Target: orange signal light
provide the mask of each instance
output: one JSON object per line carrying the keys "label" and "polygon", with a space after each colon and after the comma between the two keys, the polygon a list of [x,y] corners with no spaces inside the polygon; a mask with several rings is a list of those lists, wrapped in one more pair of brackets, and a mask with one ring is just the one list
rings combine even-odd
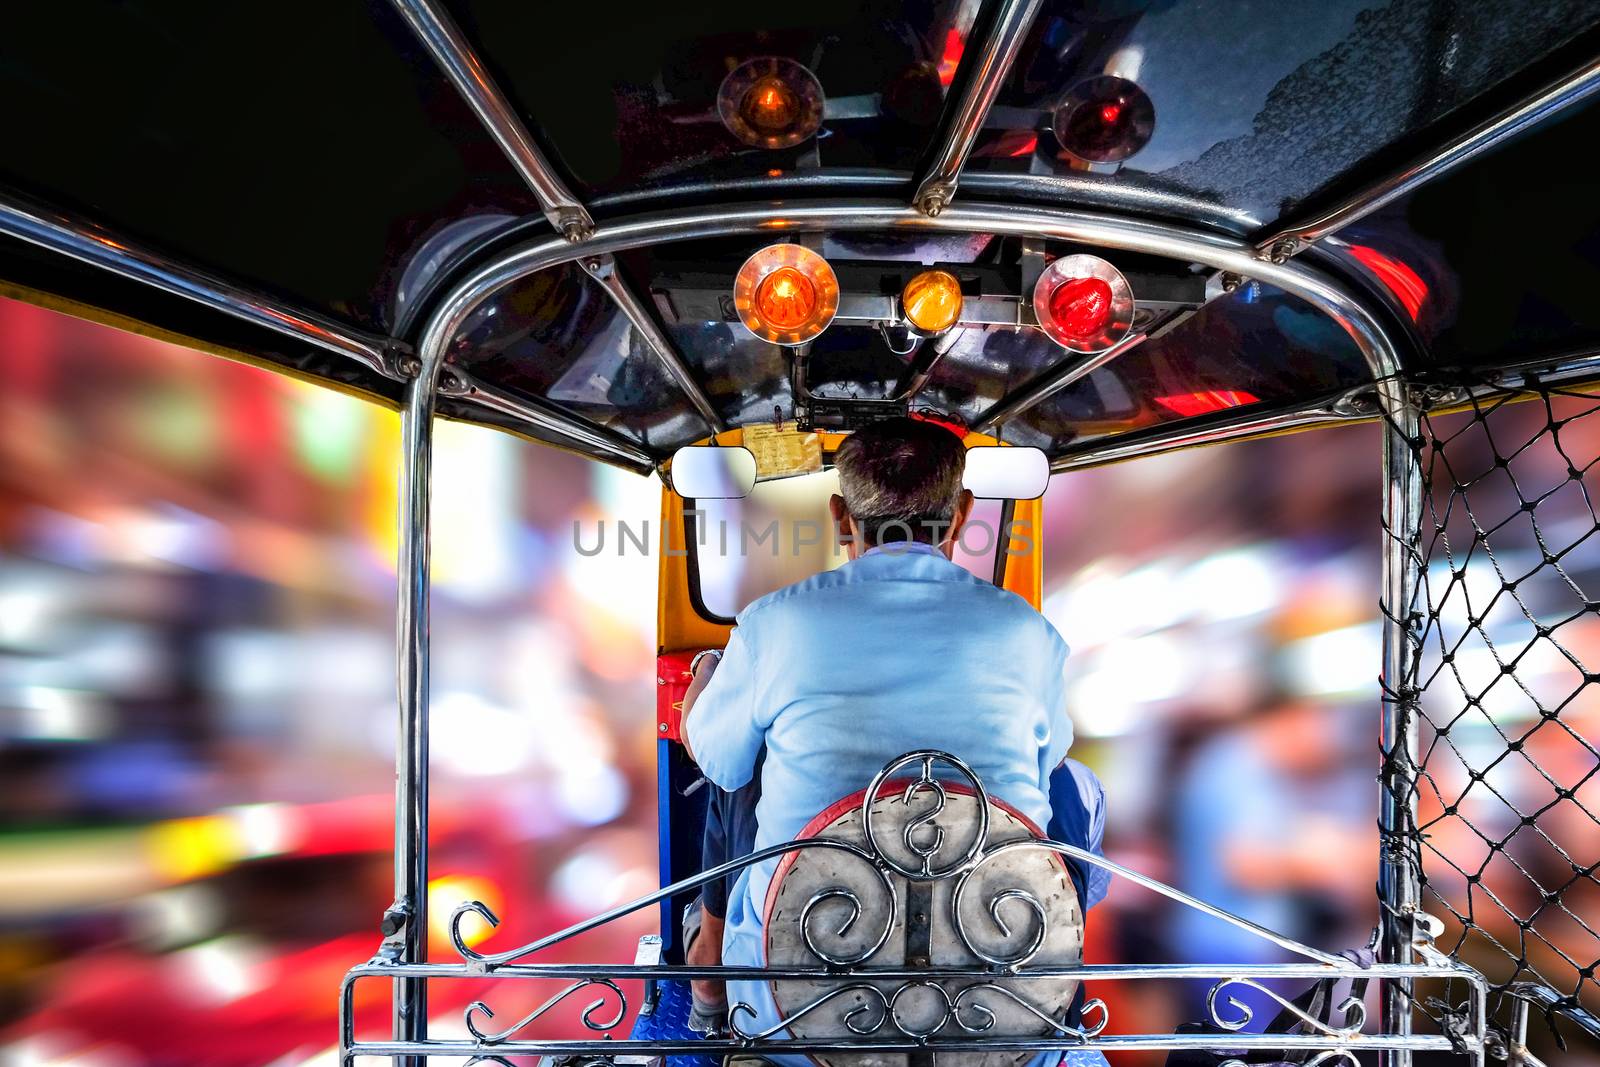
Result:
{"label": "orange signal light", "polygon": [[739,65],[726,76],[718,90],[716,106],[719,119],[731,134],[746,145],[768,149],[788,148],[801,143],[816,134],[822,122],[824,98],[820,83],[805,66],[784,57],[767,56],[751,59]]}
{"label": "orange signal light", "polygon": [[775,75],[767,75],[760,80],[746,92],[740,106],[740,110],[744,117],[752,126],[766,134],[778,134],[793,125],[800,108],[799,96]]}
{"label": "orange signal light", "polygon": [[734,281],[734,304],[742,322],[757,338],[787,346],[800,345],[817,337],[832,321],[838,309],[839,285],[833,269],[821,255],[801,245],[785,243],[767,246],[750,257],[741,267]]}
{"label": "orange signal light", "polygon": [[917,274],[902,289],[901,304],[905,317],[916,330],[927,335],[943,333],[958,321],[962,308],[962,295],[959,280],[951,273],[941,270],[930,270]]}

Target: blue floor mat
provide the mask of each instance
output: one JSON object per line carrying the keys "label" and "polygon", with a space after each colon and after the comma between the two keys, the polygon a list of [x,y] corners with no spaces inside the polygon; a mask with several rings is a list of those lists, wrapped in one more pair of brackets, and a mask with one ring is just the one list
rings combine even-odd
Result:
{"label": "blue floor mat", "polygon": [[[703,1035],[689,1029],[687,1023],[691,1008],[691,993],[687,982],[663,981],[657,983],[657,997],[653,1012],[636,1018],[631,1035],[636,1040],[699,1040]],[[667,1058],[667,1067],[720,1067],[721,1054],[700,1056],[672,1056]]]}

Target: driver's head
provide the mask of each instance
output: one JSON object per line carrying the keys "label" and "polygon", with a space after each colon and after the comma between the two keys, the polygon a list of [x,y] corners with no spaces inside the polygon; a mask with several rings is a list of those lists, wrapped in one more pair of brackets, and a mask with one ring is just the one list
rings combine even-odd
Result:
{"label": "driver's head", "polygon": [[840,527],[841,540],[858,548],[912,540],[946,547],[947,551],[971,508],[971,494],[961,487],[966,454],[962,439],[952,431],[934,423],[899,416],[870,424],[847,437],[837,450],[834,461],[842,493],[833,499],[833,514]]}

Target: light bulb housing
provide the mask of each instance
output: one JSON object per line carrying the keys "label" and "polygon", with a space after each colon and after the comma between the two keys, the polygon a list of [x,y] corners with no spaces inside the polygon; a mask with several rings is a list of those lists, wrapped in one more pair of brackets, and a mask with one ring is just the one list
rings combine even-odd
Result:
{"label": "light bulb housing", "polygon": [[1106,260],[1093,255],[1076,254],[1057,258],[1045,269],[1034,286],[1032,298],[1034,311],[1041,330],[1057,344],[1071,351],[1088,354],[1102,352],[1120,342],[1131,330],[1135,308],[1131,287],[1120,271]]}
{"label": "light bulb housing", "polygon": [[742,143],[758,148],[781,149],[799,144],[814,136],[822,123],[823,93],[819,80],[806,67],[788,58],[767,56],[751,59],[739,65],[724,78],[717,95],[717,114],[725,128]]}
{"label": "light bulb housing", "polygon": [[1081,82],[1072,88],[1055,108],[1052,118],[1052,131],[1063,150],[1071,157],[1091,165],[1120,164],[1142,150],[1152,138],[1155,122],[1154,105],[1147,93],[1133,81],[1113,75],[1100,75]]}
{"label": "light bulb housing", "polygon": [[908,323],[917,331],[927,337],[942,333],[959,321],[963,303],[960,281],[948,271],[935,269],[921,272],[909,280],[901,291],[901,309]]}
{"label": "light bulb housing", "polygon": [[839,301],[839,285],[834,270],[822,256],[801,244],[783,243],[766,246],[748,258],[735,276],[733,298],[741,322],[759,339],[786,346],[802,345],[820,335],[836,317]]}

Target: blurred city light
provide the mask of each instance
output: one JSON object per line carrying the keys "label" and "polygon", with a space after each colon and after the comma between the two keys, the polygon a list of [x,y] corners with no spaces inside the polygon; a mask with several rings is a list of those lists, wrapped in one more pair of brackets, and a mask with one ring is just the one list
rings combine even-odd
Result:
{"label": "blurred city light", "polygon": [[[330,1063],[338,976],[376,949],[378,918],[391,899],[397,418],[391,411],[273,375],[10,302],[0,302],[1,362],[28,360],[35,386],[0,398],[0,880],[0,1040],[11,1063],[137,1066]],[[1376,426],[1193,452],[1056,477],[1045,500],[1045,612],[1072,645],[1066,679],[1079,756],[1102,776],[1109,799],[1109,854],[1185,888],[1218,892],[1254,919],[1285,919],[1291,934],[1334,949],[1362,944],[1374,916],[1378,530]],[[657,888],[654,646],[661,484],[478,428],[443,423],[436,448],[431,939],[441,953],[454,905],[478,898],[506,920],[508,946]],[[1091,961],[1181,960],[1193,947],[1169,910],[1117,885],[1089,920]],[[783,554],[721,555],[714,538],[699,548],[705,603],[730,615],[759,593],[841,561],[826,543]],[[1244,884],[1230,861],[1235,826],[1271,846],[1285,823],[1314,828],[1330,869],[1322,885]],[[831,475],[765,483],[748,499],[706,508],[708,521],[823,520]],[[1486,650],[1463,649],[1452,677],[1500,722],[1527,714]],[[1502,578],[1474,560],[1457,579],[1441,568],[1429,582],[1464,584],[1450,612],[1485,612]],[[1570,686],[1570,663],[1535,648],[1520,673],[1555,696]],[[602,935],[595,954],[628,961],[653,909]],[[1137,1009],[1179,1023],[1198,1009],[1163,992]],[[573,545],[574,523],[590,544],[598,522],[608,528],[605,551],[586,556]],[[431,1013],[457,1028],[465,1002],[442,992]],[[617,550],[623,522],[651,551]],[[992,574],[991,558],[962,558],[977,574]],[[490,932],[473,919],[463,927],[475,944]],[[196,1033],[224,1051],[202,1055]]]}

